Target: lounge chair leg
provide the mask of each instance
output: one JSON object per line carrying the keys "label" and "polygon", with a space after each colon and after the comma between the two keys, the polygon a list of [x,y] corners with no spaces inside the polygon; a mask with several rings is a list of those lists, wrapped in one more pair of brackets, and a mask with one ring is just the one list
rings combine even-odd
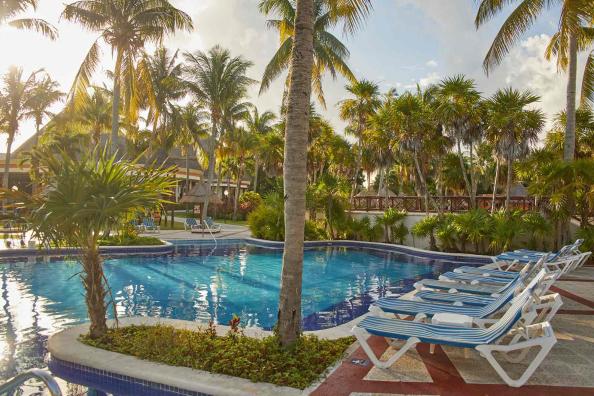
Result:
{"label": "lounge chair leg", "polygon": [[[475,348],[489,363],[503,380],[510,386],[515,387],[519,387],[525,384],[525,383],[539,366],[552,348],[556,342],[556,338],[549,324],[545,323],[529,327],[533,328],[540,327],[545,335],[510,345],[480,345]],[[517,350],[523,350],[521,354],[525,356],[527,350],[537,345],[541,349],[523,373],[518,379],[512,379],[495,358],[492,352],[497,352],[508,353]],[[531,330],[527,329],[528,333]]]}
{"label": "lounge chair leg", "polygon": [[430,354],[434,354],[435,352],[435,344],[430,344]]}
{"label": "lounge chair leg", "polygon": [[386,369],[390,367],[406,353],[410,349],[420,342],[419,338],[413,337],[409,338],[397,353],[396,353],[387,360],[385,361],[380,360],[375,354],[372,349],[367,342],[367,337],[369,333],[363,329],[358,327],[354,327],[352,331],[355,335],[361,346],[366,353],[369,358],[375,366],[381,369]]}

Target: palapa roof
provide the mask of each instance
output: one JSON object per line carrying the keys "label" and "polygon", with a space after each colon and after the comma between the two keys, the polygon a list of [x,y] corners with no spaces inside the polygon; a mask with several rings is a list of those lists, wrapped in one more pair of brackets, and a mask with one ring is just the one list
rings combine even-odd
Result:
{"label": "palapa roof", "polygon": [[210,192],[209,203],[219,204],[223,202],[220,197],[211,191],[209,192],[205,182],[198,182],[189,192],[183,195],[179,202],[182,203],[192,203],[197,204],[204,203],[207,196]]}

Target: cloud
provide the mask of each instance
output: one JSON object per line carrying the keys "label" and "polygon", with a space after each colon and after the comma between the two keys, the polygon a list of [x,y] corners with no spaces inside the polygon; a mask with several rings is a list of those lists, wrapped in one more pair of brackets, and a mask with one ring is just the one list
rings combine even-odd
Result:
{"label": "cloud", "polygon": [[432,60],[427,61],[425,65],[428,67],[433,68],[439,67],[438,66],[438,62],[436,60],[430,59]]}

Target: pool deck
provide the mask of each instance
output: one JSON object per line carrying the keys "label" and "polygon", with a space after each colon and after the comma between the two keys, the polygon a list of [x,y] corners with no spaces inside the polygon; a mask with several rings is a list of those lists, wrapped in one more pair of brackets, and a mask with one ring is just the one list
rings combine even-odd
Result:
{"label": "pool deck", "polygon": [[[559,280],[551,290],[562,295],[564,304],[551,323],[559,341],[525,386],[518,388],[512,388],[504,384],[485,360],[480,357],[476,351],[470,351],[466,357],[462,349],[436,346],[434,354],[430,354],[428,344],[421,344],[387,370],[374,368],[360,346],[338,366],[312,394],[316,396],[329,395],[335,396],[408,395],[539,395],[594,395],[594,318],[594,265],[586,266]],[[395,352],[382,337],[371,336],[370,343],[376,353],[387,357]],[[525,368],[519,363],[518,368]],[[504,367],[514,367],[508,364]]]}

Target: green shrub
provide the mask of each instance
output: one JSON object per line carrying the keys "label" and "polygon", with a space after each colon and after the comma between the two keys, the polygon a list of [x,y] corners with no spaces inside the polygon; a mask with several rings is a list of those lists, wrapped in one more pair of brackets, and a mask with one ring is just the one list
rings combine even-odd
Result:
{"label": "green shrub", "polygon": [[150,237],[138,236],[133,237],[123,236],[125,237],[117,236],[110,236],[110,237],[102,239],[98,242],[100,246],[148,246],[163,245],[164,243],[159,239],[154,237]]}
{"label": "green shrub", "polygon": [[430,250],[437,250],[436,237],[436,232],[439,226],[441,221],[443,221],[443,216],[434,215],[430,215],[425,217],[414,225],[411,229],[411,233],[415,236],[422,237],[428,237],[430,244]]}
{"label": "green shrub", "polygon": [[312,336],[302,336],[288,349],[281,348],[277,336],[271,336],[261,339],[247,337],[240,331],[230,332],[225,336],[217,336],[213,325],[205,329],[195,331],[176,329],[170,326],[158,325],[156,326],[133,326],[110,329],[104,338],[93,340],[86,336],[80,337],[83,343],[95,347],[173,366],[189,367],[195,369],[244,378],[257,382],[266,382],[278,385],[304,389],[319,378],[333,364],[344,355],[345,350],[354,342],[353,336],[334,340],[325,340]]}
{"label": "green shrub", "polygon": [[257,192],[251,191],[246,191],[240,195],[239,200],[239,206],[241,211],[248,214],[250,213],[262,204],[263,200],[261,196]]}

